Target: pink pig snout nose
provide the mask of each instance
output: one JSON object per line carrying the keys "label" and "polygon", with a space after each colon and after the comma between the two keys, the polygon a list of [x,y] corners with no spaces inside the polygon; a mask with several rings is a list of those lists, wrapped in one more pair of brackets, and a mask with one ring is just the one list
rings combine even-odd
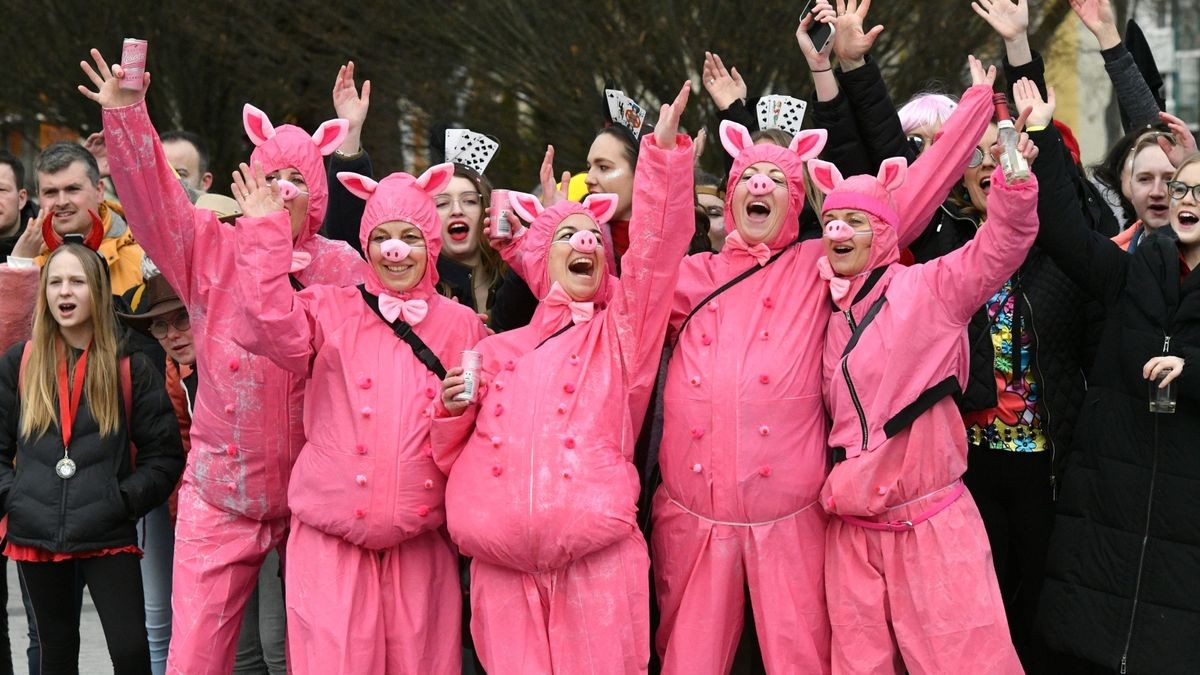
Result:
{"label": "pink pig snout nose", "polygon": [[587,254],[595,251],[599,244],[595,234],[589,231],[579,231],[570,236],[569,243],[574,250],[578,252]]}
{"label": "pink pig snout nose", "polygon": [[756,174],[749,179],[747,186],[750,193],[755,196],[762,196],[771,193],[775,187],[775,182],[767,176],[763,174]]}
{"label": "pink pig snout nose", "polygon": [[841,220],[833,220],[825,225],[824,232],[824,237],[836,243],[845,242],[851,240],[855,234],[854,230],[845,222]]}
{"label": "pink pig snout nose", "polygon": [[380,244],[380,251],[385,260],[395,263],[402,261],[408,257],[412,249],[410,245],[403,242],[397,239],[390,239]]}
{"label": "pink pig snout nose", "polygon": [[277,181],[280,196],[285,202],[290,201],[297,197],[300,193],[300,191],[292,182],[282,179]]}

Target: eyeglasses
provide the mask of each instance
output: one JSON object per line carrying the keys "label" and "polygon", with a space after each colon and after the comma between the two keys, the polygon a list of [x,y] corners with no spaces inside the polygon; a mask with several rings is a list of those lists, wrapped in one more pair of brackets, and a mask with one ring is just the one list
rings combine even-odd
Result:
{"label": "eyeglasses", "polygon": [[925,148],[925,138],[919,135],[910,135],[906,137],[910,146],[917,155],[921,154]]}
{"label": "eyeglasses", "polygon": [[1194,185],[1189,185],[1179,181],[1168,181],[1167,186],[1168,192],[1171,198],[1175,200],[1181,200],[1190,192],[1193,200],[1200,202],[1200,184]]}
{"label": "eyeglasses", "polygon": [[984,160],[984,151],[977,146],[973,149],[972,154],[968,163],[968,168],[975,168],[981,166]]}
{"label": "eyeglasses", "polygon": [[157,339],[162,339],[166,337],[171,326],[176,330],[182,332],[190,329],[190,318],[187,312],[180,312],[173,317],[170,321],[164,318],[157,319],[152,322],[149,329],[152,336]]}
{"label": "eyeglasses", "polygon": [[463,211],[479,209],[482,205],[482,195],[477,192],[465,192],[457,197],[452,197],[447,194],[438,195],[434,200],[437,210],[443,210],[450,209],[456,202]]}

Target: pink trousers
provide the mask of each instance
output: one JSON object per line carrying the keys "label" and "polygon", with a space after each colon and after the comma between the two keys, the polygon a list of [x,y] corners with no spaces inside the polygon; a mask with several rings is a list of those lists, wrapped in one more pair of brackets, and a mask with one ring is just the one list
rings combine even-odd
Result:
{"label": "pink trousers", "polygon": [[172,591],[172,630],[166,672],[188,675],[226,675],[232,671],[244,607],[257,582],[259,570],[269,551],[282,545],[287,533],[287,518],[260,521],[218,509],[200,498],[192,485],[186,479],[178,492],[178,513],[176,525]]}
{"label": "pink trousers", "polygon": [[661,616],[656,644],[663,661],[663,674],[729,673],[742,630],[745,596],[748,589],[764,665],[770,674],[829,673],[830,628],[826,610],[823,568],[826,514],[815,504],[781,520],[756,524],[717,523],[691,513],[669,498],[661,486],[654,501],[652,540],[655,580]]}
{"label": "pink trousers", "polygon": [[471,595],[472,616],[471,631],[479,657],[489,675],[535,675],[555,673],[565,675],[646,673],[649,659],[649,562],[645,542],[636,530],[625,539],[553,571],[531,574],[474,560],[472,564]]}
{"label": "pink trousers", "polygon": [[[916,675],[943,673],[1024,673],[1011,641],[984,526],[970,494],[965,492],[952,505],[908,531],[894,533],[867,529],[831,517],[827,538],[825,574],[833,638],[832,663],[834,673],[909,673]],[[906,510],[889,512],[884,520],[911,520],[930,505],[916,502]]]}
{"label": "pink trousers", "polygon": [[461,600],[457,556],[443,530],[428,531],[386,550],[365,549],[293,520],[287,547],[286,601],[289,636],[289,671],[298,675],[390,675],[459,673],[461,669]]}

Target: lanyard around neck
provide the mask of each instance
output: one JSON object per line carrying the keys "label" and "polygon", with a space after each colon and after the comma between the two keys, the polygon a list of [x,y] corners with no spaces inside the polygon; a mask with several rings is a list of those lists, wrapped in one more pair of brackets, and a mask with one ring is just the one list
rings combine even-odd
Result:
{"label": "lanyard around neck", "polygon": [[72,381],[68,390],[68,372],[66,350],[61,339],[57,344],[58,393],[60,417],[60,426],[65,450],[69,446],[75,420],[82,395],[83,387],[86,376],[88,354],[91,346],[90,342],[75,366]]}

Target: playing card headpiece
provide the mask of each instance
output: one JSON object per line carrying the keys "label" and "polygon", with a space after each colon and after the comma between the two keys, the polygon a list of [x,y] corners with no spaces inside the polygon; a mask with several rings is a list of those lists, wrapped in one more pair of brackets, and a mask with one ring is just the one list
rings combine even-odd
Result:
{"label": "playing card headpiece", "polygon": [[482,176],[486,169],[499,147],[499,143],[488,136],[466,129],[447,129],[445,133],[444,155],[446,161],[469,167]]}
{"label": "playing card headpiece", "polygon": [[631,132],[635,139],[639,139],[644,130],[646,113],[644,108],[635,102],[622,91],[615,89],[606,89],[605,94],[609,125],[614,124],[620,125],[626,128]]}

